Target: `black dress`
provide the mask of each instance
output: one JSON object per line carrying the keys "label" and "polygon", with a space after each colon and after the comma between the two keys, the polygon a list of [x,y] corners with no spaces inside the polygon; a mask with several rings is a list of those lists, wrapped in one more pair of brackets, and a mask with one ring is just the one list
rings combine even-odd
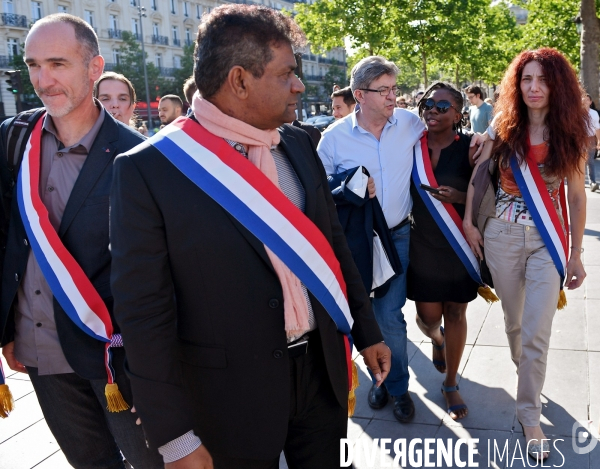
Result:
{"label": "black dress", "polygon": [[[407,297],[413,301],[428,302],[438,302],[449,301],[466,304],[476,298],[478,285],[470,276],[426,207],[413,182],[411,182],[411,194],[413,202],[412,216],[414,220],[410,237],[410,261],[407,273]],[[438,185],[445,185],[466,193],[472,172],[469,162],[469,148],[470,138],[459,132],[459,140],[442,150],[434,174]],[[453,204],[462,220],[465,208],[464,204]]]}

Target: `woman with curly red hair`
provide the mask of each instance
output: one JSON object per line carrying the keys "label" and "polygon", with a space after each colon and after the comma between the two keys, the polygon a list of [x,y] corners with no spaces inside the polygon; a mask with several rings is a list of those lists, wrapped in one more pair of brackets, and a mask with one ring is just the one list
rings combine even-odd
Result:
{"label": "woman with curly red hair", "polygon": [[[529,456],[544,461],[549,455],[549,443],[540,427],[541,405],[540,397],[544,382],[552,321],[557,307],[563,307],[566,303],[562,286],[573,289],[581,285],[586,275],[581,258],[586,209],[584,182],[587,141],[588,116],[580,101],[583,92],[573,68],[560,52],[549,48],[521,52],[512,62],[502,81],[494,119],[488,132],[491,138],[486,144],[473,174],[472,182],[477,177],[479,166],[498,167],[492,178],[496,203],[489,204],[491,210],[482,216],[483,203],[473,211],[475,187],[470,183],[465,212],[479,215],[464,218],[463,225],[466,237],[474,253],[482,260],[485,245],[485,260],[490,270],[496,291],[501,300],[505,318],[505,327],[513,361],[517,367],[518,385],[516,404],[517,417],[523,428]],[[564,198],[564,179],[568,185],[568,199]],[[569,221],[571,229],[571,242],[569,247]],[[566,203],[570,214],[567,220]]]}

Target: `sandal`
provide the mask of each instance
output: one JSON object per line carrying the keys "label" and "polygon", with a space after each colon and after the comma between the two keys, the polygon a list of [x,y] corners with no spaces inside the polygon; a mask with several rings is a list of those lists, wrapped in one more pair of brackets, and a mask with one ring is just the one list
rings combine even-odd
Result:
{"label": "sandal", "polygon": [[[527,446],[527,451],[529,456],[534,460],[543,462],[549,458],[550,454],[550,448],[548,439],[543,439],[541,443],[531,444],[530,442]],[[526,438],[523,424],[518,420],[522,430],[524,438]],[[536,442],[540,440],[535,439]]]}
{"label": "sandal", "polygon": [[[466,404],[462,403],[447,407],[447,413],[450,414],[454,413],[456,415],[456,411],[466,409],[468,414],[468,408]],[[459,391],[459,385],[453,386],[447,386],[443,383],[441,388],[442,394],[446,393],[455,392]],[[458,420],[464,418],[467,414],[462,417],[458,417],[453,420]],[[448,400],[446,399],[446,400],[448,404]]]}
{"label": "sandal", "polygon": [[[432,363],[440,373],[446,373],[446,360],[437,360],[433,358],[436,351],[445,351],[445,340],[441,345],[437,345],[432,338],[432,344],[433,348],[432,355]],[[443,337],[444,335],[444,328],[440,325],[440,331]]]}

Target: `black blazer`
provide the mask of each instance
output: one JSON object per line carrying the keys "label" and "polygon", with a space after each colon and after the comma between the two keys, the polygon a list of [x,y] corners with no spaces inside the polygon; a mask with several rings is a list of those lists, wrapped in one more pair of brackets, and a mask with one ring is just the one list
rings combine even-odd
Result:
{"label": "black blazer", "polygon": [[[112,317],[112,296],[110,288],[110,277],[111,257],[109,250],[109,198],[112,176],[112,163],[116,155],[132,148],[145,139],[142,135],[119,122],[106,111],[103,123],[74,186],[66,206],[58,233],[62,241],[86,274],[106,304]],[[14,340],[14,307],[17,300],[17,290],[25,272],[30,247],[17,204],[17,198],[13,196],[2,279],[2,289],[0,297],[0,328],[3,345]],[[69,364],[77,374],[87,379],[98,379],[107,378],[104,362],[104,343],[88,336],[71,321],[55,299],[54,312],[57,330],[62,349]],[[0,169],[4,180],[7,173],[6,143],[0,145]],[[3,143],[5,139],[8,121],[0,127]],[[118,333],[118,327],[113,318],[113,325]]]}
{"label": "black blazer", "polygon": [[[115,314],[123,335],[136,406],[151,446],[160,446],[182,435],[193,428],[208,449],[235,457],[266,459],[277,457],[283,447],[287,433],[290,394],[289,363],[284,325],[282,289],[262,243],[185,176],[151,145],[146,144],[115,159],[111,197],[112,287],[115,303]],[[306,215],[318,226],[332,246],[340,262],[348,288],[349,302],[355,321],[352,333],[358,350],[383,340],[360,277],[353,262],[340,226],[322,165],[308,134],[289,125],[280,128],[281,142],[306,192]],[[322,340],[328,375],[339,403],[346,408],[348,388],[343,337],[321,305],[311,296],[312,303]]]}

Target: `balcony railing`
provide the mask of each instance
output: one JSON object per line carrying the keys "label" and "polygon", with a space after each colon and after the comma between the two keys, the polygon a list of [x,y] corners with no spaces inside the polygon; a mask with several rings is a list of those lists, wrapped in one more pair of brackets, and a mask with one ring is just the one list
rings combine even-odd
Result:
{"label": "balcony railing", "polygon": [[8,56],[0,55],[0,68],[8,68],[11,61],[12,57]]}
{"label": "balcony railing", "polygon": [[324,77],[319,75],[303,75],[303,78],[308,81],[322,81]]}
{"label": "balcony railing", "polygon": [[109,29],[107,30],[109,38],[117,39],[121,39],[122,37],[122,30],[114,29]]}
{"label": "balcony railing", "polygon": [[169,43],[169,38],[165,36],[157,35],[152,35],[152,43],[155,44],[168,45]]}
{"label": "balcony railing", "polygon": [[173,41],[173,45],[176,46],[180,47],[181,45],[181,40],[179,39],[175,39],[175,38],[171,41]]}
{"label": "balcony railing", "polygon": [[189,46],[193,45],[195,41],[191,39],[186,39],[185,42],[185,46]]}
{"label": "balcony railing", "polygon": [[1,13],[1,17],[3,25],[10,26],[14,26],[24,28],[29,28],[29,23],[27,17],[23,15],[19,15],[10,13]]}
{"label": "balcony railing", "polygon": [[159,67],[157,67],[161,76],[172,77],[174,74],[175,68]]}

